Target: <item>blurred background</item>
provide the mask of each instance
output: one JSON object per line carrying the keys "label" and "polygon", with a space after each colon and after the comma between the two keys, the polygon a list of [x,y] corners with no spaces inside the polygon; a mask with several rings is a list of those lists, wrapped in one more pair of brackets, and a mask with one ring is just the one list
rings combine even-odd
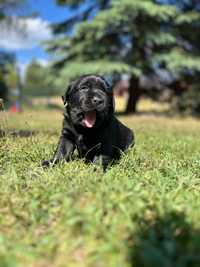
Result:
{"label": "blurred background", "polygon": [[7,109],[11,112],[22,112],[28,109],[40,109],[45,108],[62,109],[61,97],[71,80],[82,74],[97,73],[105,76],[114,86],[114,92],[117,104],[117,111],[125,114],[142,113],[169,114],[184,114],[196,116],[200,115],[200,0],[101,0],[0,0],[0,109]]}

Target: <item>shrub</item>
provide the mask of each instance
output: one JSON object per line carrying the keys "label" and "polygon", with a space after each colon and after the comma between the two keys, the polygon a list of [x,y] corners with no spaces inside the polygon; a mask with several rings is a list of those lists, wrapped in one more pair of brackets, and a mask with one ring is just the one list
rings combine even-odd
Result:
{"label": "shrub", "polygon": [[200,89],[199,85],[196,85],[184,93],[177,99],[176,104],[176,109],[180,112],[186,114],[198,116],[200,116]]}

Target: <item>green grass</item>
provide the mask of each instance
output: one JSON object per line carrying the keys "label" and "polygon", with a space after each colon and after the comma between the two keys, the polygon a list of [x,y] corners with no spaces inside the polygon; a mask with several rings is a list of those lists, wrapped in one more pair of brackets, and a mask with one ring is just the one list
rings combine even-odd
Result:
{"label": "green grass", "polygon": [[44,170],[39,166],[42,159],[49,158],[55,148],[61,126],[62,114],[54,111],[34,111],[15,115],[2,112],[0,116],[0,127],[1,131],[0,146],[0,267],[74,267],[78,266],[97,267],[179,267],[200,266],[199,252],[200,248],[200,137],[200,122],[190,118],[183,119],[146,116],[119,117],[136,132],[136,145],[115,165],[104,174],[100,168],[95,171],[92,165],[86,165],[80,160],[58,165],[54,168]]}

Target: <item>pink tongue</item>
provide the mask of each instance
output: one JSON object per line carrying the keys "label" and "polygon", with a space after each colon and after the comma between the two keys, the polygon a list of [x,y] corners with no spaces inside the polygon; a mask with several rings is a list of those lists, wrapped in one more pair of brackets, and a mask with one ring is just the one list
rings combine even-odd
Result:
{"label": "pink tongue", "polygon": [[86,112],[85,115],[84,119],[83,120],[84,123],[87,128],[90,128],[94,126],[96,119],[96,112],[94,111],[88,111],[90,112]]}

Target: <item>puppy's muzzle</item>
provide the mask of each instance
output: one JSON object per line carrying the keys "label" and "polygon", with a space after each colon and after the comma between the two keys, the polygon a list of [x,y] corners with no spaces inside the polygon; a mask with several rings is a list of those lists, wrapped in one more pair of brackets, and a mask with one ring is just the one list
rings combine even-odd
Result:
{"label": "puppy's muzzle", "polygon": [[97,107],[101,107],[104,103],[103,99],[102,99],[99,97],[95,96],[92,98],[92,102],[93,106]]}
{"label": "puppy's muzzle", "polygon": [[81,105],[84,111],[96,110],[99,111],[103,110],[105,106],[104,100],[100,97],[98,96],[94,96],[89,98],[88,97],[86,98],[82,98],[81,101]]}

